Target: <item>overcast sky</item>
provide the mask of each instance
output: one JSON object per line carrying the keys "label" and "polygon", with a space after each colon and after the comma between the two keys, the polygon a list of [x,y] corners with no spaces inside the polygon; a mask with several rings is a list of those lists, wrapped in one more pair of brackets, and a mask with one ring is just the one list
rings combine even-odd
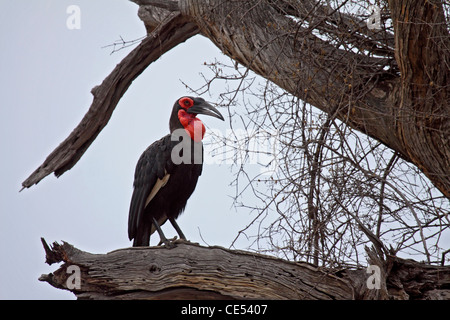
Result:
{"label": "overcast sky", "polygon": [[[211,74],[204,62],[229,61],[208,39],[197,36],[178,46],[151,65],[135,80],[119,103],[110,121],[77,164],[57,180],[53,174],[36,185],[19,193],[22,183],[70,133],[86,113],[92,101],[91,89],[100,83],[135,46],[111,54],[112,47],[103,48],[120,39],[133,40],[145,36],[145,27],[137,15],[138,6],[127,0],[66,1],[62,0],[0,1],[0,83],[0,146],[2,151],[0,173],[0,299],[75,299],[72,293],[54,288],[37,280],[41,274],[55,271],[59,266],[45,264],[45,254],[39,238],[44,237],[48,243],[66,241],[78,248],[93,253],[104,253],[131,245],[127,235],[128,212],[136,163],[140,155],[150,144],[168,133],[168,122],[173,103],[181,96],[189,94],[182,81],[195,89],[205,83],[200,73]],[[236,236],[254,217],[246,211],[232,207],[232,197],[236,191],[230,185],[234,177],[229,164],[219,165],[206,163],[194,193],[188,202],[185,212],[177,221],[189,240],[205,245],[229,246]],[[210,133],[225,134],[230,125],[227,112],[221,110],[227,119],[223,122],[215,118],[200,116]],[[80,9],[80,28],[70,29],[66,24],[71,15],[66,11],[73,4]],[[241,249],[248,247],[252,240],[242,236],[235,246]],[[175,230],[168,224],[162,227],[168,237],[176,235]],[[219,91],[202,96],[207,100],[215,102]],[[151,245],[158,242],[158,235],[153,235]],[[211,152],[206,145],[205,154]]]}
{"label": "overcast sky", "polygon": [[[44,237],[48,243],[65,240],[82,250],[94,253],[103,253],[132,245],[127,236],[127,223],[134,171],[137,160],[148,145],[168,133],[168,120],[174,101],[188,92],[180,80],[198,88],[203,82],[199,72],[209,72],[204,63],[227,58],[205,38],[197,36],[180,45],[154,63],[135,81],[121,100],[108,124],[75,167],[56,180],[52,174],[37,185],[20,192],[21,184],[70,133],[83,117],[92,102],[91,88],[100,83],[132,48],[128,48],[111,55],[111,48],[102,48],[123,37],[126,41],[145,36],[145,27],[137,16],[137,5],[126,0],[66,1],[58,0],[20,1],[0,1],[0,31],[2,46],[0,53],[0,90],[1,96],[0,119],[0,145],[2,152],[0,171],[0,255],[2,259],[0,278],[0,299],[74,299],[74,295],[38,281],[39,275],[57,270],[57,265],[47,266],[40,238]],[[203,244],[220,245],[228,247],[238,231],[250,221],[251,216],[233,208],[231,197],[234,191],[229,185],[232,179],[229,166],[205,165],[196,190],[188,203],[185,213],[177,220],[189,240]],[[80,7],[80,29],[68,29],[66,22],[70,15],[66,11],[71,4]],[[212,117],[202,117],[207,128],[225,131],[228,124]],[[168,224],[164,229],[168,237],[175,236],[175,231]],[[153,235],[152,244],[159,239]],[[243,238],[241,247],[247,246]],[[204,96],[207,101],[214,97]]]}

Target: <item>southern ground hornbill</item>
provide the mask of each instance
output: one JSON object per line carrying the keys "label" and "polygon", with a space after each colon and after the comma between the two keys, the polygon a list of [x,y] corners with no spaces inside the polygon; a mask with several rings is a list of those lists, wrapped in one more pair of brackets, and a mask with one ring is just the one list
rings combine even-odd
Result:
{"label": "southern ground hornbill", "polygon": [[198,178],[202,173],[203,151],[202,140],[205,130],[203,123],[195,116],[202,114],[211,116],[224,120],[219,111],[201,98],[183,97],[175,101],[169,123],[170,133],[152,144],[144,151],[137,163],[133,185],[134,189],[131,200],[128,225],[128,235],[130,240],[134,239],[133,246],[148,246],[150,242],[150,235],[157,231],[162,242],[167,246],[172,246],[159,227],[169,220],[181,238],[186,239],[175,220],[183,211],[189,198],[195,189]]}

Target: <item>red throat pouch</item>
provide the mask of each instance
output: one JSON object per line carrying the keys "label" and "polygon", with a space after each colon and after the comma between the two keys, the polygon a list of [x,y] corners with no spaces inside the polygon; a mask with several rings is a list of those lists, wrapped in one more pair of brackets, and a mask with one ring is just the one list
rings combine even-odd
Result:
{"label": "red throat pouch", "polygon": [[183,126],[186,131],[195,142],[200,142],[203,138],[206,129],[201,120],[197,118],[195,114],[190,114],[188,113],[184,110],[179,110],[178,115],[180,122]]}

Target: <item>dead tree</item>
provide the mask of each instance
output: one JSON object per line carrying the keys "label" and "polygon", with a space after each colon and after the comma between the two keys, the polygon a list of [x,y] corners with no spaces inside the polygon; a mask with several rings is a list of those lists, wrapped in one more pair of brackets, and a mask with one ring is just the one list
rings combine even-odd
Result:
{"label": "dead tree", "polygon": [[[449,103],[450,42],[443,2],[412,3],[406,0],[392,0],[387,3],[391,17],[393,33],[384,29],[368,30],[365,20],[338,11],[348,1],[336,2],[337,8],[330,7],[315,0],[303,1],[200,1],[190,0],[170,1],[134,0],[140,7],[140,13],[150,34],[114,70],[101,84],[92,90],[94,100],[90,109],[80,124],[70,135],[23,184],[26,189],[53,172],[58,176],[73,167],[108,121],[119,100],[133,80],[151,63],[175,46],[197,34],[205,35],[226,55],[289,92],[329,114],[333,114],[348,125],[378,140],[421,169],[432,182],[446,197],[450,197]],[[314,35],[313,30],[328,34],[335,39],[334,43]]]}
{"label": "dead tree", "polygon": [[[326,119],[317,136],[317,149],[306,154],[311,170],[309,189],[305,192],[308,199],[307,213],[312,233],[309,249],[316,269],[320,259],[336,260],[334,256],[319,255],[324,250],[325,234],[340,235],[324,228],[325,219],[330,220],[331,213],[324,211],[315,194],[320,184],[321,157],[325,139],[337,121],[371,138],[395,152],[379,175],[359,167],[358,161],[342,155],[369,180],[377,179],[381,184],[378,221],[368,223],[349,204],[349,199],[343,198],[341,193],[330,193],[330,207],[341,211],[354,226],[362,232],[375,248],[371,258],[387,276],[386,289],[374,295],[378,298],[405,297],[438,298],[446,295],[430,293],[444,288],[437,279],[419,278],[434,268],[394,257],[396,251],[381,242],[386,193],[388,187],[402,196],[397,187],[389,184],[385,177],[399,159],[416,166],[431,182],[444,200],[450,198],[450,110],[449,106],[450,42],[447,22],[449,9],[445,2],[437,0],[424,3],[404,0],[389,0],[380,12],[381,28],[368,28],[367,21],[371,13],[357,15],[348,8],[358,3],[350,0],[323,1],[313,0],[304,1],[272,0],[255,1],[187,0],[172,1],[134,0],[139,6],[139,15],[144,22],[148,32],[147,37],[119,63],[102,84],[92,89],[93,101],[89,111],[73,131],[22,184],[24,188],[29,188],[51,173],[59,176],[74,166],[107,123],[120,99],[137,76],[149,65],[166,52],[195,35],[200,34],[211,40],[221,51],[247,70],[263,77],[297,99],[324,112]],[[418,218],[415,207],[423,204],[405,199],[403,205],[409,209],[417,222],[411,234],[399,236],[401,241],[414,238],[418,233],[428,263],[432,262],[426,244],[427,239],[438,236],[450,227],[446,207],[433,210],[433,217]],[[83,262],[89,254],[80,252],[67,245],[54,247],[58,261],[72,264],[78,256]],[[352,284],[352,294],[339,296],[344,298],[373,297],[357,290],[364,281],[352,280],[351,272],[325,271]],[[309,119],[301,118],[302,108],[299,102],[296,110],[285,114],[302,126]],[[425,235],[422,230],[431,225],[437,226],[439,230],[431,235]],[[148,249],[141,251],[124,249],[126,253],[140,254],[147,251],[158,254],[160,249]],[[417,273],[414,284],[409,283],[404,273]],[[44,278],[57,286],[63,285],[54,275]],[[89,279],[89,267],[80,263],[80,269],[86,271],[85,279]],[[199,257],[208,253],[199,247],[191,250],[198,250]],[[367,183],[363,192],[370,192],[371,184]],[[402,219],[394,209],[391,217]],[[294,245],[290,246],[293,252],[301,251]],[[210,249],[220,256],[224,251]],[[443,265],[447,251],[443,252],[441,261]],[[298,149],[296,145],[291,145],[289,151]],[[346,143],[341,136],[339,143]],[[295,180],[289,182],[295,187]],[[229,254],[242,254],[225,251]]]}

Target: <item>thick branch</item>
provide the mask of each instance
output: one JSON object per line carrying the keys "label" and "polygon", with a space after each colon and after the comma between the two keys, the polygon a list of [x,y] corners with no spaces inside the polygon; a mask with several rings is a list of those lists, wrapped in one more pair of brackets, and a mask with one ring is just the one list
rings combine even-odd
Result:
{"label": "thick branch", "polygon": [[[151,34],[131,53],[125,58],[100,86],[93,89],[94,100],[89,111],[79,125],[72,133],[22,185],[28,188],[52,172],[58,176],[71,168],[83,154],[108,121],[115,107],[133,79],[162,54],[198,32],[209,38],[225,54],[299,98],[330,114],[337,110],[336,117],[350,126],[381,142],[418,167],[446,197],[450,197],[450,152],[449,89],[450,41],[441,2],[428,2],[424,5],[407,1],[393,0],[389,2],[395,30],[395,62],[392,57],[392,34],[384,31],[374,32],[361,28],[359,20],[351,29],[350,35],[345,30],[352,24],[350,16],[329,10],[312,0],[300,4],[290,1],[263,1],[181,0],[177,1],[133,0],[141,5],[140,16],[149,18],[145,25]],[[310,27],[304,27],[289,16],[296,13],[303,19],[309,19]],[[313,28],[332,34],[335,40],[325,39],[314,34]],[[162,17],[166,17],[163,23],[154,30]],[[384,52],[383,58],[373,56]],[[309,18],[311,11],[314,18]]]}
{"label": "thick branch", "polygon": [[[337,118],[354,128],[383,143],[396,152],[404,159],[418,166],[444,195],[450,198],[450,180],[449,169],[450,145],[447,135],[450,129],[448,97],[449,52],[448,35],[441,5],[430,3],[426,6],[405,1],[395,6],[393,18],[395,23],[398,14],[403,27],[413,32],[395,33],[396,44],[406,43],[408,59],[414,61],[411,76],[398,75],[396,63],[403,70],[403,57],[397,53],[402,48],[396,48],[396,61],[389,55],[384,59],[372,57],[370,53],[358,52],[314,35],[311,29],[303,27],[288,16],[281,13],[274,1],[252,1],[238,2],[215,0],[208,1],[187,0],[179,2],[181,12],[195,21],[202,33],[218,46],[225,54],[294,95],[329,114],[338,106]],[[415,17],[417,24],[410,25],[407,17]],[[389,51],[391,39],[386,39],[385,49]],[[413,90],[405,91],[405,86],[412,85]],[[337,42],[345,44],[345,35]],[[418,110],[416,103],[426,107]],[[429,80],[425,74],[432,74]],[[425,64],[421,63],[423,56]]]}
{"label": "thick branch", "polygon": [[187,21],[178,13],[171,13],[165,19],[163,23],[150,34],[131,52],[126,56],[104,80],[101,85],[94,87],[91,91],[94,97],[89,110],[80,123],[72,132],[46,159],[22,184],[24,188],[28,188],[37,183],[53,171],[57,177],[72,168],[106,125],[119,101],[135,78],[141,74],[149,64],[155,61],[163,54],[196,34],[198,30],[195,25]]}
{"label": "thick branch", "polygon": [[304,28],[285,15],[276,10],[265,1],[225,2],[219,0],[206,2],[192,0],[188,0],[186,5],[181,7],[181,12],[194,19],[203,34],[216,44],[224,53],[292,94],[330,114],[338,107],[337,118],[370,136],[375,138],[401,154],[404,158],[409,159],[406,151],[397,137],[392,134],[395,130],[394,107],[388,99],[395,86],[399,85],[399,80],[392,70],[382,70],[392,63],[392,58],[376,58],[342,49],[314,35],[309,28]]}
{"label": "thick branch", "polygon": [[411,161],[420,168],[441,191],[446,196],[450,198],[450,72],[450,38],[442,3],[438,1],[430,1],[423,3],[405,0],[390,0],[389,4],[395,31],[396,49],[395,53],[402,79],[399,91],[394,98],[394,102],[397,106],[397,121],[395,134],[401,141]]}
{"label": "thick branch", "polygon": [[[178,242],[176,247],[172,249],[161,247],[144,247],[119,249],[106,254],[93,254],[82,251],[65,242],[61,245],[55,242],[51,249],[42,238],[48,264],[63,262],[59,269],[52,273],[42,275],[39,280],[47,282],[56,288],[70,290],[80,299],[305,299],[309,300],[326,299],[450,299],[450,267],[429,266],[414,261],[388,256],[386,261],[379,258],[375,250],[367,250],[370,265],[380,266],[379,288],[368,288],[368,278],[373,275],[364,269],[352,270],[332,270],[318,268],[306,263],[296,263],[254,253],[226,249],[221,247],[204,247],[188,242]],[[73,266],[77,266],[80,271],[79,288],[74,287]]]}
{"label": "thick branch", "polygon": [[148,247],[120,249],[106,254],[92,254],[81,251],[64,242],[61,246],[55,242],[50,252],[46,249],[47,263],[64,262],[62,266],[53,273],[41,276],[40,280],[45,281],[58,288],[68,289],[67,280],[73,274],[66,269],[73,264],[81,269],[81,280],[80,289],[70,289],[78,298],[89,299],[170,299],[178,298],[191,299],[314,299],[353,299],[353,291],[348,282],[310,265],[305,263],[294,263],[254,253],[230,250],[219,247],[202,247],[197,244],[182,242],[172,249],[161,247]]}

